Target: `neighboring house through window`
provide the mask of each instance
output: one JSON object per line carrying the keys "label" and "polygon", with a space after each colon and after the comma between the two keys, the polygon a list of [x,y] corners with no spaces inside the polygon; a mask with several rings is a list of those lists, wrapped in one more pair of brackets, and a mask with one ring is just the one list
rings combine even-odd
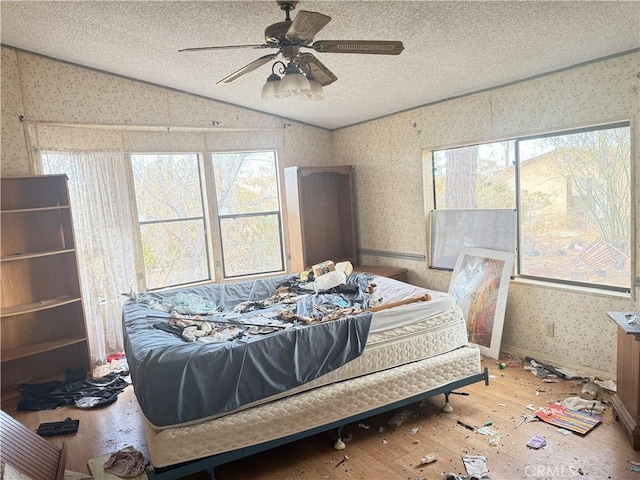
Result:
{"label": "neighboring house through window", "polygon": [[629,122],[471,146],[432,151],[435,209],[484,209],[515,208],[518,216],[517,261],[517,275],[565,283],[591,285],[629,292],[631,283],[631,179],[630,130]]}

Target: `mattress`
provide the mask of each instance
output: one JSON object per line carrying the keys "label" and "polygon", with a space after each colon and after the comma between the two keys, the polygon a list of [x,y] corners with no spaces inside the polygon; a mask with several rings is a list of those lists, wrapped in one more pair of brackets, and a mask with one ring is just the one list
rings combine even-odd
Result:
{"label": "mattress", "polygon": [[[365,349],[360,356],[340,367],[316,379],[277,395],[272,396],[245,406],[250,407],[321,386],[350,379],[424,359],[452,351],[468,343],[466,323],[461,309],[455,305],[445,312],[424,318],[415,311],[410,315],[414,318],[411,323],[403,321],[402,326],[391,329],[385,328],[369,334]],[[371,323],[375,323],[376,312]]]}
{"label": "mattress", "polygon": [[449,352],[349,380],[327,385],[218,418],[188,426],[156,430],[148,421],[144,422],[151,460],[155,468],[165,467],[271,441],[283,437],[325,425],[418,395],[481,372],[479,348],[475,345],[468,344]]}
{"label": "mattress", "polygon": [[[367,276],[363,284],[361,279],[354,280],[361,289],[370,285],[376,286],[366,299],[372,306],[394,302],[429,293],[432,300],[412,303],[377,312],[338,320],[306,329],[266,337],[258,343],[229,346],[220,345],[214,350],[208,345],[185,344],[183,340],[150,328],[157,320],[145,318],[149,311],[144,305],[135,304],[124,307],[125,343],[137,397],[145,416],[156,429],[185,426],[225,415],[306,390],[387,369],[447,352],[467,343],[467,335],[464,317],[450,295],[417,287],[388,278]],[[242,298],[266,298],[282,278],[265,281],[176,290],[181,293],[202,295],[220,304],[231,297],[237,302]],[[284,387],[280,373],[286,371],[297,382]],[[234,364],[220,363],[226,351],[233,357]],[[252,371],[262,372],[265,382],[258,378],[245,373]],[[287,346],[288,338],[294,339],[293,349]],[[243,373],[242,382],[238,381],[237,369]],[[230,407],[218,408],[225,400]]]}
{"label": "mattress", "polygon": [[[295,277],[290,275],[250,281],[225,284],[212,284],[141,294],[123,307],[123,328],[124,344],[136,396],[144,414],[156,426],[169,427],[229,413],[248,404],[301,385],[337,368],[360,355],[365,347],[373,313],[366,311],[370,297],[366,292],[372,277],[365,274],[349,275],[343,293],[295,295],[292,302],[282,302],[281,286]],[[201,341],[187,341],[183,335],[190,327],[179,328],[179,333],[169,332],[168,312],[177,310],[193,314],[210,311],[214,322],[219,322],[219,316],[231,315],[236,320],[221,329],[236,331],[225,341],[203,336]],[[280,330],[265,335],[236,327],[242,322],[257,324],[260,316],[266,322],[273,322],[276,312],[307,318],[319,307],[328,312],[336,311],[335,300],[357,309],[358,315],[345,315],[330,321],[316,321],[307,327],[303,322],[279,322]],[[201,324],[211,327],[207,318]]]}
{"label": "mattress", "polygon": [[430,295],[432,299],[427,302],[417,302],[375,312],[372,319],[370,332],[376,332],[401,327],[451,310],[455,305],[455,300],[450,294],[419,287],[385,277],[374,276],[371,282],[375,286],[370,295],[370,306],[374,306],[396,302],[407,299],[418,297],[426,293]]}

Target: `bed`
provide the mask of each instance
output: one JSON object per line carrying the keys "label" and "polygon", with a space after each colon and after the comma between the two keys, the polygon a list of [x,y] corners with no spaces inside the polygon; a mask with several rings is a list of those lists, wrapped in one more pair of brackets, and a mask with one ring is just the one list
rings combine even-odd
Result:
{"label": "bed", "polygon": [[[123,310],[125,348],[136,396],[140,404],[153,468],[148,474],[151,479],[175,479],[207,469],[213,478],[215,466],[336,427],[339,438],[341,426],[442,393],[447,407],[452,390],[481,380],[488,384],[488,373],[481,368],[478,346],[468,343],[464,316],[450,295],[363,273],[353,273],[340,288],[322,292],[301,289],[296,277],[288,275],[248,282],[193,287],[146,295],[127,303]],[[228,337],[189,341],[183,336],[191,324],[181,319],[201,319],[217,318],[216,328],[229,328]],[[237,323],[242,323],[243,334],[233,336]],[[199,311],[206,317],[193,317]]]}

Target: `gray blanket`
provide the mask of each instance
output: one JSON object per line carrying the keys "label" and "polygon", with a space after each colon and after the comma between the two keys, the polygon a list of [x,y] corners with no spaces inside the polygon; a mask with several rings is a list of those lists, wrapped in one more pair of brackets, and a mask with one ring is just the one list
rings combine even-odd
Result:
{"label": "gray blanket", "polygon": [[[250,403],[291,389],[325,374],[358,357],[365,348],[372,314],[366,313],[308,326],[300,326],[263,336],[247,337],[219,343],[186,342],[180,337],[154,327],[160,320],[154,317],[169,314],[156,311],[144,303],[130,302],[123,309],[123,323],[126,354],[137,398],[146,417],[155,427],[168,427],[228,413]],[[212,285],[179,289],[159,294],[148,294],[147,299],[162,301],[180,294],[193,294],[205,299],[211,304],[229,310],[243,301],[259,301],[272,296],[277,286],[293,277],[283,276],[276,278],[230,284]],[[315,293],[301,297],[292,309],[298,314],[306,316],[314,311],[313,305],[320,305],[327,309],[348,303],[360,308],[368,308],[368,295],[364,292],[370,277],[360,274],[349,276],[348,281],[354,293]]]}

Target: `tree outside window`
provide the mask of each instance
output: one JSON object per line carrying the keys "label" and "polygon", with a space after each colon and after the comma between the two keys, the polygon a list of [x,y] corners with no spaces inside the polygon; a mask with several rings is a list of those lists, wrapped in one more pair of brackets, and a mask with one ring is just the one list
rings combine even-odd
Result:
{"label": "tree outside window", "polygon": [[516,208],[519,220],[518,257],[518,274],[525,276],[625,290],[630,288],[631,177],[630,136],[629,123],[601,127],[437,151],[433,152],[435,203],[437,209]]}

